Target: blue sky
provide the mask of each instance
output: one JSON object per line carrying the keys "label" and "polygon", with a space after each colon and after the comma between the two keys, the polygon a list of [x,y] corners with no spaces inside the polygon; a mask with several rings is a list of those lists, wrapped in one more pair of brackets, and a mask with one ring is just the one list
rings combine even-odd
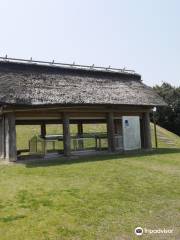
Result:
{"label": "blue sky", "polygon": [[177,86],[180,86],[180,1],[176,0],[73,0],[0,0],[0,56],[7,54],[9,57],[28,58],[32,57],[38,60],[53,60],[70,63],[74,61],[79,64],[93,64],[103,66],[124,67],[135,70],[141,74],[145,83],[151,85],[160,84],[165,81]]}

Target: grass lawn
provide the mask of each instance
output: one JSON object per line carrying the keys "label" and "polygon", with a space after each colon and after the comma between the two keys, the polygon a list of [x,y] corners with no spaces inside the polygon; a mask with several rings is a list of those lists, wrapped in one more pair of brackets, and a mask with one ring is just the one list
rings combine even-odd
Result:
{"label": "grass lawn", "polygon": [[55,161],[43,164],[11,165],[0,165],[0,239],[3,240],[32,240],[79,239],[136,239],[133,231],[136,226],[140,226],[153,229],[156,228],[174,228],[174,234],[169,236],[146,236],[142,239],[179,239],[180,233],[179,225],[180,219],[179,170],[180,154],[180,150],[176,149],[165,149],[149,155],[120,156],[84,158],[79,160],[67,160]]}
{"label": "grass lawn", "polygon": [[[179,138],[173,135],[169,135],[173,142],[177,138],[177,145],[173,148],[160,149],[150,154],[140,154],[116,156],[86,157],[78,159],[62,159],[41,163],[16,164],[10,165],[0,164],[0,240],[71,240],[75,239],[92,240],[107,240],[157,239],[180,239],[180,149]],[[134,234],[134,228],[138,226],[145,227],[151,229],[163,228],[174,229],[173,234],[159,235],[146,235],[137,238]],[[168,146],[169,141],[164,143]]]}

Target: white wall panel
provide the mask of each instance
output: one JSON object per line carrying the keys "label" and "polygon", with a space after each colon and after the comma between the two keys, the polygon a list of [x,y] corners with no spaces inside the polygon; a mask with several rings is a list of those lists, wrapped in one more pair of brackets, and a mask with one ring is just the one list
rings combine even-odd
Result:
{"label": "white wall panel", "polygon": [[134,150],[141,149],[141,144],[140,127],[140,120],[139,116],[123,116],[123,140],[124,150]]}

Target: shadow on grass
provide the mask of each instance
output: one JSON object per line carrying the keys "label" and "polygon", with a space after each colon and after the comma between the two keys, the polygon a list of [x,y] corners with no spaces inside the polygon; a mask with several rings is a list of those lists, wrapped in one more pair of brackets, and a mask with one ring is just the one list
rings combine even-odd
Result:
{"label": "shadow on grass", "polygon": [[140,157],[156,155],[171,154],[175,154],[180,153],[180,148],[161,148],[159,149],[153,149],[153,151],[143,152],[120,153],[112,154],[101,155],[83,156],[74,156],[67,158],[69,157],[63,157],[56,159],[51,159],[53,160],[48,159],[34,160],[27,160],[20,163],[27,165],[25,166],[29,168],[40,167],[45,167],[57,165],[68,164],[73,164],[87,162],[91,162],[102,161],[120,159],[136,157]]}

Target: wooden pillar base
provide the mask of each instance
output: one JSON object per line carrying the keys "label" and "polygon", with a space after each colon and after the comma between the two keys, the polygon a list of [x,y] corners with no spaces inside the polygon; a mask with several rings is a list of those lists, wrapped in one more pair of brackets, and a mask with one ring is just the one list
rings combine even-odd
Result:
{"label": "wooden pillar base", "polygon": [[41,136],[43,139],[46,135],[46,126],[43,122],[43,124],[41,124]]}
{"label": "wooden pillar base", "polygon": [[111,112],[109,112],[107,116],[107,127],[108,143],[108,151],[110,152],[114,152],[116,150],[115,143],[115,133],[114,118],[114,114]]}
{"label": "wooden pillar base", "polygon": [[16,130],[15,117],[14,113],[9,113],[5,115],[5,159],[8,161],[16,161],[17,159],[16,139]]}
{"label": "wooden pillar base", "polygon": [[70,130],[69,121],[69,117],[65,112],[63,115],[63,135],[64,151],[64,155],[66,156],[70,156],[71,152],[71,143]]}
{"label": "wooden pillar base", "polygon": [[147,112],[143,113],[141,124],[141,133],[142,147],[143,149],[150,150],[152,149],[151,134],[150,120],[149,113],[150,112]]}
{"label": "wooden pillar base", "polygon": [[13,162],[17,160],[16,140],[16,128],[15,117],[14,113],[9,113],[4,115],[4,119],[3,128],[4,136],[3,138],[1,134],[1,139],[3,139],[3,158],[8,161]]}
{"label": "wooden pillar base", "polygon": [[115,134],[122,135],[122,119],[116,119],[114,120]]}
{"label": "wooden pillar base", "polygon": [[[82,137],[83,131],[83,126],[82,122],[81,122],[77,124],[78,136],[78,137]],[[84,148],[84,145],[83,140],[79,140],[78,143],[78,149],[80,149],[80,150]]]}

